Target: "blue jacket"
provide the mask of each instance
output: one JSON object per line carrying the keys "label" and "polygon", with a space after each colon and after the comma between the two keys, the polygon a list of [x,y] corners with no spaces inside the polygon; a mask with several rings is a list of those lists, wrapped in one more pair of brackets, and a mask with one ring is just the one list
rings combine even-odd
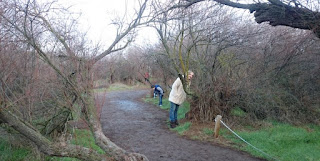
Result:
{"label": "blue jacket", "polygon": [[159,93],[163,95],[164,91],[163,93],[163,90],[160,85],[155,85],[154,93],[158,92]]}

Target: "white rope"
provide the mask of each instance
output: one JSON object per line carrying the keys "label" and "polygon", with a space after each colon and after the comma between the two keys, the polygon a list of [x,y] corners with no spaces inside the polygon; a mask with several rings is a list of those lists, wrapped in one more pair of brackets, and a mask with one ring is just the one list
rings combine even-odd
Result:
{"label": "white rope", "polygon": [[271,158],[277,161],[279,161],[279,160],[266,153],[259,149],[254,146],[245,140],[237,134],[230,128],[221,120],[219,121],[230,131],[244,142],[246,143],[253,148],[258,151]]}

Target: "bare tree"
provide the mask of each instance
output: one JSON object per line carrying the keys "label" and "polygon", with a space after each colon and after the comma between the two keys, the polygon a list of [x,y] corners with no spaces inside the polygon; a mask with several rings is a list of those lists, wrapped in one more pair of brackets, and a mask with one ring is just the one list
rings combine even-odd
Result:
{"label": "bare tree", "polygon": [[[283,83],[283,79],[293,84],[297,87],[301,85],[291,82],[292,77],[288,77],[285,73],[295,73],[301,80],[300,70],[296,63],[306,59],[306,53],[312,53],[307,44],[315,42],[308,31],[298,30],[284,26],[272,27],[263,24],[257,25],[252,24],[251,20],[246,21],[242,18],[236,17],[237,14],[229,15],[233,10],[219,7],[218,3],[194,1],[188,1],[188,3],[180,3],[184,1],[160,6],[167,6],[163,11],[155,26],[164,47],[164,53],[166,53],[176,71],[183,69],[182,62],[185,66],[188,61],[190,66],[196,73],[196,78],[192,84],[195,85],[193,89],[199,97],[191,101],[191,108],[190,117],[204,121],[212,121],[217,114],[222,114],[227,117],[233,108],[240,107],[251,115],[247,118],[258,118],[260,119],[277,117],[280,121],[292,122],[298,118],[308,115],[312,110],[317,117],[318,113],[304,105],[304,103],[311,104],[317,104],[317,99],[311,102],[307,101],[303,102],[298,99],[305,96],[293,93],[287,84]],[[313,73],[317,67],[310,65],[310,69]],[[308,96],[308,98],[318,95],[314,93]],[[319,86],[310,82],[312,81],[306,81],[317,87]],[[313,59],[317,57],[316,54],[312,54]],[[309,74],[302,76],[310,78]],[[180,47],[183,54],[180,55]],[[314,59],[312,65],[318,59]],[[280,96],[282,99],[275,99]],[[307,47],[308,51],[304,48]]]}
{"label": "bare tree", "polygon": [[[49,122],[56,125],[44,127],[47,132],[41,133],[32,123],[18,115],[14,102],[18,99],[11,100],[15,97],[7,95],[2,95],[1,103],[0,116],[1,123],[6,123],[35,144],[41,152],[53,156],[78,158],[84,160],[107,160],[112,159],[108,155],[117,160],[148,160],[143,154],[129,153],[115,144],[103,134],[99,120],[96,114],[95,104],[91,88],[92,87],[91,70],[94,64],[106,56],[114,52],[124,49],[132,40],[132,36],[135,28],[148,22],[144,15],[147,5],[147,0],[141,2],[139,10],[136,11],[135,16],[131,22],[127,23],[121,22],[117,23],[118,27],[118,31],[115,39],[111,45],[104,51],[100,53],[95,53],[96,50],[85,47],[86,39],[76,31],[76,21],[70,15],[66,9],[54,6],[55,2],[43,4],[40,5],[36,0],[20,1],[16,0],[14,1],[3,1],[1,5],[2,13],[0,11],[1,25],[6,32],[11,36],[20,39],[20,44],[31,47],[35,54],[49,67],[55,72],[62,88],[61,95],[66,102],[65,106],[57,108],[62,111],[66,110],[50,117]],[[87,123],[95,139],[96,144],[107,153],[105,154],[100,154],[94,150],[87,148],[70,144],[64,140],[56,142],[48,139],[45,135],[52,131],[51,127],[61,127],[62,131],[67,127],[63,125],[68,123],[71,111],[76,110],[75,102],[79,105],[82,117]],[[5,84],[6,79],[2,79],[1,85]],[[118,45],[126,38],[123,45]],[[5,87],[1,89],[9,89]]]}
{"label": "bare tree", "polygon": [[203,33],[203,28],[199,27],[200,21],[205,21],[207,17],[200,17],[203,19],[197,19],[196,15],[199,14],[199,10],[193,8],[197,7],[191,7],[187,9],[175,8],[174,10],[171,6],[171,1],[169,2],[162,2],[154,3],[154,10],[158,11],[158,15],[153,27],[157,30],[163,49],[162,53],[165,53],[169,59],[169,63],[175,70],[178,75],[182,81],[185,91],[187,91],[187,94],[197,97],[197,96],[186,88],[189,83],[188,80],[183,77],[183,75],[187,75],[187,71],[190,69],[191,59],[192,55],[198,46],[202,46],[206,43],[204,37],[198,33]]}

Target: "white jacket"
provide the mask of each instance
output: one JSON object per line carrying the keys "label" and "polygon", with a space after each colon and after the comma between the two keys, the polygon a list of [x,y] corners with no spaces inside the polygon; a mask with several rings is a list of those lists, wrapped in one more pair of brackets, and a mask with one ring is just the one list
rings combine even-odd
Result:
{"label": "white jacket", "polygon": [[181,78],[177,78],[173,84],[172,87],[171,91],[169,95],[169,101],[174,103],[180,105],[184,102],[186,98],[186,94],[183,88],[183,85],[180,79]]}

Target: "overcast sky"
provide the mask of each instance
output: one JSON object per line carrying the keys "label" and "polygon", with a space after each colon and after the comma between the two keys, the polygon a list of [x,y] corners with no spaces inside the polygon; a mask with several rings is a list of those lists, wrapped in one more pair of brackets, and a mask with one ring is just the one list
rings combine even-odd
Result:
{"label": "overcast sky", "polygon": [[[79,12],[83,13],[79,21],[83,30],[88,31],[88,35],[90,39],[94,42],[98,42],[100,41],[107,45],[111,43],[114,39],[116,30],[110,24],[110,20],[115,14],[122,15],[126,12],[133,12],[133,8],[138,4],[137,0],[61,0],[58,2],[65,4],[66,7],[72,5],[72,11]],[[157,39],[156,32],[150,28],[146,28],[139,32],[138,31],[138,36],[135,44],[142,45],[149,43],[155,43]],[[125,9],[127,5],[128,10]]]}

